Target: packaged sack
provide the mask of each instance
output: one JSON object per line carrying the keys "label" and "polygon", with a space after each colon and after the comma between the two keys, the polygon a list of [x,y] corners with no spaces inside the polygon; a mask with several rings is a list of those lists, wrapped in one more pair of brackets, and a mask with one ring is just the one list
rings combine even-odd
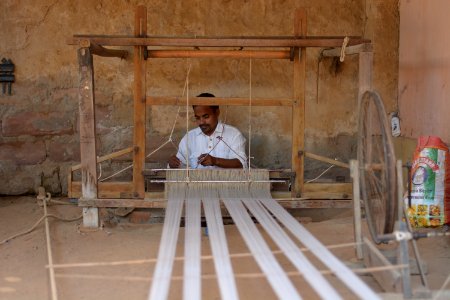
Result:
{"label": "packaged sack", "polygon": [[415,150],[412,165],[410,182],[411,186],[411,207],[408,208],[408,217],[411,224],[416,227],[435,227],[450,223],[450,165],[449,148],[440,138],[432,136],[421,136],[418,140],[418,144]]}

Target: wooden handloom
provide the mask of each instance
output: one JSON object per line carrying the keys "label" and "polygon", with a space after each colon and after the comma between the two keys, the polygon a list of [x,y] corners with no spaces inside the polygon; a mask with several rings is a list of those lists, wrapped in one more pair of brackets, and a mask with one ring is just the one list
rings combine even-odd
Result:
{"label": "wooden handloom", "polygon": [[[251,106],[292,106],[292,134],[291,169],[282,171],[270,171],[270,179],[290,178],[292,186],[291,192],[274,192],[273,196],[286,208],[320,207],[351,208],[352,183],[304,183],[304,161],[305,157],[348,168],[348,164],[304,151],[306,47],[332,48],[323,51],[323,55],[329,57],[340,56],[344,37],[307,37],[306,9],[295,9],[294,26],[294,35],[286,37],[162,37],[147,35],[147,11],[145,6],[138,6],[135,13],[134,36],[116,36],[74,35],[67,43],[78,46],[78,57],[80,77],[79,95],[81,164],[72,167],[68,176],[68,196],[80,198],[79,205],[84,207],[84,225],[90,227],[98,227],[98,207],[166,207],[162,192],[145,192],[145,176],[152,172],[145,170],[146,145],[146,105],[186,105],[186,100],[172,97],[154,97],[146,95],[146,60],[154,58],[195,58],[206,57],[276,59],[291,59],[293,66],[293,99],[256,98],[252,99]],[[105,48],[105,46],[132,46],[134,67],[134,110],[133,121],[134,125],[133,146],[98,158],[96,152],[96,136],[94,107],[95,103],[93,65],[93,55],[124,58],[129,51]],[[132,152],[133,162],[133,180],[129,182],[97,182],[97,164],[103,161],[121,156]],[[359,54],[359,95],[371,88],[372,61],[373,55],[370,40],[350,37],[347,47],[342,50],[347,54]],[[249,98],[198,98],[189,100],[190,104],[211,104],[235,106],[249,106]],[[81,181],[73,181],[72,173],[77,170],[81,170]],[[217,48],[217,50],[202,50],[197,47]],[[240,47],[240,50],[229,50],[231,47]],[[185,50],[190,47],[196,50]],[[164,176],[162,171],[157,175]]]}

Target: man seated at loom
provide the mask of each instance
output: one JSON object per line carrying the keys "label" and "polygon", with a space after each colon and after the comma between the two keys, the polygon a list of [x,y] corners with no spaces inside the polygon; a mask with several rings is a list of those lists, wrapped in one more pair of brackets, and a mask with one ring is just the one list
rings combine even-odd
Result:
{"label": "man seated at loom", "polygon": [[[219,106],[215,105],[210,106],[200,105],[193,105],[194,114],[198,127],[189,131],[182,139],[179,145],[177,154],[170,157],[169,162],[170,168],[183,168],[187,167],[195,169],[210,168],[245,168],[247,159],[245,151],[245,144],[246,140],[239,130],[232,126],[220,122],[218,118],[220,113]],[[202,93],[196,97],[216,97],[211,93]],[[186,159],[189,155],[189,166]]]}

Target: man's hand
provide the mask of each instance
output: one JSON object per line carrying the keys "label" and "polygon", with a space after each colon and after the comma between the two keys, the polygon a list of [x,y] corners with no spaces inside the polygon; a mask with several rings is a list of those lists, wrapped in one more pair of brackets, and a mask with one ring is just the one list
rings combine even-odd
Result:
{"label": "man's hand", "polygon": [[198,164],[200,164],[204,166],[212,166],[216,165],[216,158],[208,154],[201,154],[198,158]]}
{"label": "man's hand", "polygon": [[239,159],[235,158],[233,159],[227,159],[215,157],[208,154],[201,154],[198,158],[198,164],[200,164],[204,166],[214,166],[222,168],[243,168],[243,166]]}
{"label": "man's hand", "polygon": [[172,155],[169,159],[168,163],[169,163],[170,168],[179,168],[181,164],[181,162],[177,156],[176,155]]}

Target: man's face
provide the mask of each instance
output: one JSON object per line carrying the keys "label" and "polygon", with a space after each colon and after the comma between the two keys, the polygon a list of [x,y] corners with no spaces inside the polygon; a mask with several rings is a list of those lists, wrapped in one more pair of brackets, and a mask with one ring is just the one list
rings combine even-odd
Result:
{"label": "man's face", "polygon": [[214,110],[209,106],[195,106],[194,109],[194,114],[197,124],[205,135],[209,135],[213,134],[215,130],[218,123],[218,117],[220,113],[219,109]]}

